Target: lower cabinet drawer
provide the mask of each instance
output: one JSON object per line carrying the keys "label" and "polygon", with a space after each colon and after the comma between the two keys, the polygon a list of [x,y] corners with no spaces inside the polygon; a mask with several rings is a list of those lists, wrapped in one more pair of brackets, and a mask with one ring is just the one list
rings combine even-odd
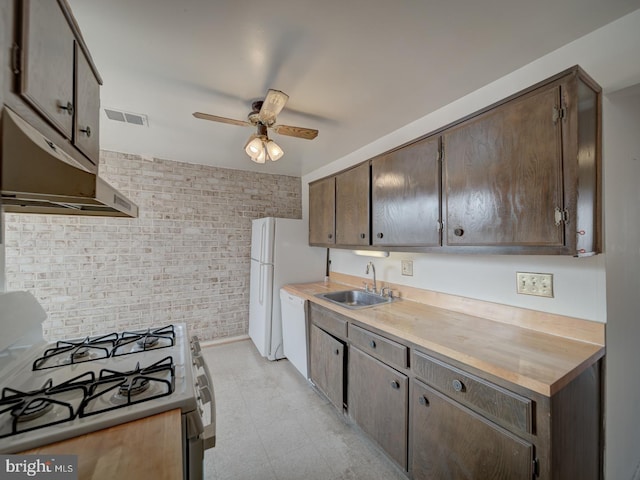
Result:
{"label": "lower cabinet drawer", "polygon": [[349,324],[349,329],[348,336],[351,344],[356,346],[366,352],[378,357],[384,362],[396,367],[403,368],[408,368],[408,348],[399,343],[366,330],[353,324]]}
{"label": "lower cabinet drawer", "polygon": [[332,334],[340,338],[345,339],[347,338],[347,318],[339,314],[325,308],[317,306],[312,302],[310,302],[310,319],[313,324],[315,324],[327,332]]}
{"label": "lower cabinet drawer", "polygon": [[416,376],[428,384],[433,386],[451,398],[477,411],[523,432],[532,433],[533,417],[532,401],[524,397],[444,363],[425,354],[414,350],[412,358],[412,368]]}

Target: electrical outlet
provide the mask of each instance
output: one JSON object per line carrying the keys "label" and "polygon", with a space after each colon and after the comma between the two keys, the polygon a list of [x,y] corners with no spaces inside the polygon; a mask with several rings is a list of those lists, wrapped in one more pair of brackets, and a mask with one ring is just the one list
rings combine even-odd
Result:
{"label": "electrical outlet", "polygon": [[401,274],[404,276],[413,276],[413,262],[409,260],[402,260],[401,263]]}
{"label": "electrical outlet", "polygon": [[553,274],[522,272],[516,272],[517,276],[517,293],[520,294],[532,295],[553,298]]}

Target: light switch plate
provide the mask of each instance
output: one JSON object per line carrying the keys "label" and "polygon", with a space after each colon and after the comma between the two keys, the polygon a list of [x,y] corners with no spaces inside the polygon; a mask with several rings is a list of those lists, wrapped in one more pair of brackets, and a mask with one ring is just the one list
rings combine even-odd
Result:
{"label": "light switch plate", "polygon": [[402,260],[401,263],[401,274],[404,276],[413,276],[413,262],[409,260]]}
{"label": "light switch plate", "polygon": [[517,294],[523,294],[530,295],[553,298],[553,274],[545,273],[516,272],[517,278]]}

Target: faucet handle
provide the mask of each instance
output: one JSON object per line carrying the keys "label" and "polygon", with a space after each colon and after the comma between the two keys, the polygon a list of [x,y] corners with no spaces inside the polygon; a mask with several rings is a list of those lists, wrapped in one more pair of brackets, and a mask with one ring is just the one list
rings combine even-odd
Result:
{"label": "faucet handle", "polygon": [[390,286],[383,286],[380,290],[380,294],[381,296],[385,296],[385,290],[387,291],[386,296],[390,297],[388,298],[393,298],[393,293]]}
{"label": "faucet handle", "polygon": [[367,282],[363,282],[364,287],[363,287],[365,292],[369,293],[370,292],[370,288],[368,283]]}

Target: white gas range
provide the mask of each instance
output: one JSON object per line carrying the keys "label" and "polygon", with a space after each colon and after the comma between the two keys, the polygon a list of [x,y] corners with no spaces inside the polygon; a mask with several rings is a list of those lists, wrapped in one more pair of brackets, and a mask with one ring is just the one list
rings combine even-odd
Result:
{"label": "white gas range", "polygon": [[182,411],[182,437],[185,479],[201,479],[204,450],[215,445],[215,404],[210,374],[202,356],[197,338],[189,338],[186,324],[179,324],[48,343],[43,340],[41,323],[47,316],[33,296],[25,291],[0,294],[0,379],[0,453],[15,453],[178,408]]}

